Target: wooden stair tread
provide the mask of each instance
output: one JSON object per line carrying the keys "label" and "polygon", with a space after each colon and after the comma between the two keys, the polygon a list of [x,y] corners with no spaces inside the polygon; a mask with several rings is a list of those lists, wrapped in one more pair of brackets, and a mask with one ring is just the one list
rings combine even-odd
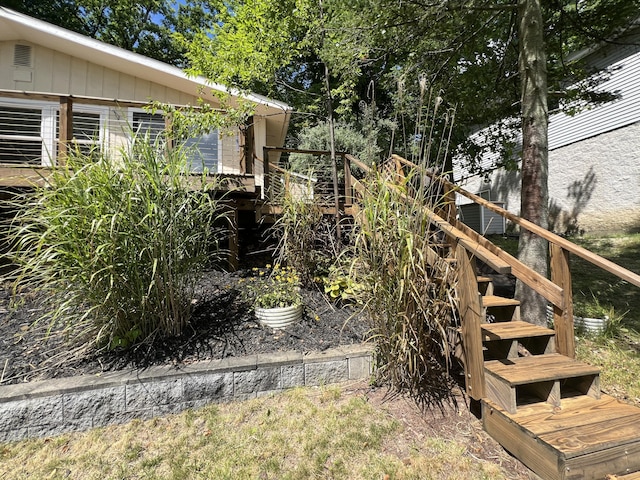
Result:
{"label": "wooden stair tread", "polygon": [[499,411],[538,441],[543,442],[556,451],[561,458],[566,459],[576,458],[596,452],[632,444],[640,448],[640,408],[624,404],[606,394],[600,400],[588,397],[579,397],[563,400],[563,406],[559,408],[543,403],[526,406],[514,414],[509,414],[498,405],[488,400],[484,401],[493,409]]}
{"label": "wooden stair tread", "polygon": [[640,471],[629,474],[620,476],[621,475],[616,476],[615,479],[618,480],[640,480]]}
{"label": "wooden stair tread", "polygon": [[555,354],[540,355],[489,361],[485,363],[485,371],[507,382],[511,387],[521,385],[591,375],[599,375],[598,368],[562,355]]}
{"label": "wooden stair tread", "polygon": [[477,282],[480,283],[486,283],[491,282],[494,280],[490,277],[486,276],[478,276],[477,278]]}
{"label": "wooden stair tread", "polygon": [[493,307],[512,306],[516,306],[520,305],[519,300],[492,295],[482,296],[482,307]]}
{"label": "wooden stair tread", "polygon": [[526,322],[522,321],[508,321],[504,322],[499,322],[488,324],[482,324],[481,328],[482,332],[483,341],[502,340],[506,340],[522,338],[551,336],[556,334],[553,330]]}
{"label": "wooden stair tread", "polygon": [[587,425],[593,423],[604,422],[617,418],[631,418],[640,414],[639,408],[623,403],[608,395],[603,394],[599,400],[586,396],[579,396],[572,398],[566,398],[562,400],[562,406],[558,408],[544,402],[520,406],[517,413],[509,415],[512,419],[522,426],[529,429],[538,436],[555,431]]}

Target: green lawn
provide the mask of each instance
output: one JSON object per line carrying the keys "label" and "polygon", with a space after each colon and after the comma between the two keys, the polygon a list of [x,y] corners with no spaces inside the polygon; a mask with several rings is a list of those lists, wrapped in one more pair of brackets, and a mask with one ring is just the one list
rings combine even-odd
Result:
{"label": "green lawn", "polygon": [[[478,421],[467,412],[463,403],[460,412],[450,411],[445,417],[433,412],[422,415],[409,403],[394,412],[389,403],[372,402],[366,383],[355,391],[348,391],[349,386],[291,390],[280,394],[237,403],[214,405],[180,414],[46,439],[0,444],[0,477],[10,479],[171,479],[342,479],[346,480],[395,479],[484,479],[527,478],[525,471],[482,431]],[[433,433],[440,424],[445,433]]]}

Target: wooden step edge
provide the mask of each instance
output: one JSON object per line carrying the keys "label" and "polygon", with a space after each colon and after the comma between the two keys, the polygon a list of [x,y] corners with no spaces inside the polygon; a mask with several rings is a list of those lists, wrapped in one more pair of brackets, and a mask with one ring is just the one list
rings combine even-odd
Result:
{"label": "wooden step edge", "polygon": [[480,283],[488,283],[493,281],[494,280],[490,277],[484,276],[477,276],[477,282]]}
{"label": "wooden step edge", "polygon": [[624,475],[619,475],[615,476],[613,475],[609,476],[609,480],[640,480],[640,471],[635,472]]}
{"label": "wooden step edge", "polygon": [[483,307],[490,307],[513,306],[520,306],[520,301],[516,299],[507,298],[493,295],[481,296],[481,302]]}
{"label": "wooden step edge", "polygon": [[515,320],[512,321],[482,324],[481,327],[483,341],[509,340],[536,337],[555,336],[555,330],[522,321]]}
{"label": "wooden step edge", "polygon": [[601,369],[556,353],[549,354],[489,361],[485,362],[485,372],[505,382],[511,387],[522,385],[588,376],[598,376]]}
{"label": "wooden step edge", "polygon": [[[518,422],[517,415],[511,414],[491,400],[482,399],[482,419],[484,430],[527,466],[543,478],[556,479],[571,478],[640,480],[633,471],[640,470],[640,442],[631,440],[634,436],[634,428],[624,427],[628,440],[616,441],[618,425],[602,426],[606,431],[601,428],[594,432],[581,429],[558,430],[556,435],[536,435],[536,429]],[[574,476],[566,477],[568,472]],[[589,445],[590,438],[593,443]]]}

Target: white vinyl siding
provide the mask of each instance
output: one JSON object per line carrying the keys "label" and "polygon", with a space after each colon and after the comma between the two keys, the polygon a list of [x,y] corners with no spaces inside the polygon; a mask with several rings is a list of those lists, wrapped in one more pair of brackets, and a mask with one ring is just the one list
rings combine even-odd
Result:
{"label": "white vinyl siding", "polygon": [[640,121],[640,35],[636,35],[634,45],[612,45],[599,50],[588,57],[587,62],[591,65],[601,69],[610,68],[610,78],[598,88],[603,91],[612,92],[618,95],[619,99],[583,111],[574,116],[570,116],[563,113],[557,113],[550,116],[549,131],[549,150],[554,150]]}

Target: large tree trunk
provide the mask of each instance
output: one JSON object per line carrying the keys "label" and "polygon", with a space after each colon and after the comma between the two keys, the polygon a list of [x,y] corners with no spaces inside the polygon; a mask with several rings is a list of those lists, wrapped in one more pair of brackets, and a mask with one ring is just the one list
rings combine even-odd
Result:
{"label": "large tree trunk", "polygon": [[[547,78],[546,58],[543,35],[543,24],[540,0],[518,0],[520,49],[519,56],[519,68],[522,90],[521,104],[522,116],[522,163],[521,216],[544,228],[548,227],[548,137]],[[547,276],[548,264],[548,246],[546,241],[535,235],[523,230],[520,237],[518,257],[524,263],[542,275]],[[516,288],[516,295],[522,302],[521,313],[524,320],[538,324],[546,324],[546,301],[531,289],[518,281]]]}

